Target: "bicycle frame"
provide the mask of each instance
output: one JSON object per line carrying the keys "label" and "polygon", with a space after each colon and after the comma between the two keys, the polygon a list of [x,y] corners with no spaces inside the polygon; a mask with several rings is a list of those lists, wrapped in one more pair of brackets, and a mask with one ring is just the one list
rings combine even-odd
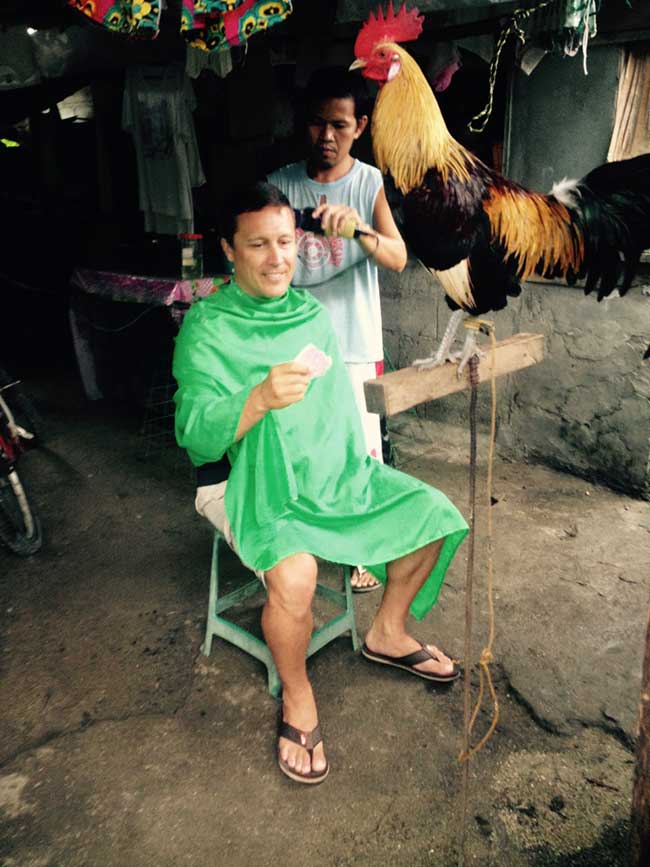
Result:
{"label": "bicycle frame", "polygon": [[[0,543],[22,557],[34,554],[41,548],[43,539],[40,520],[34,510],[16,469],[16,465],[21,454],[26,451],[30,441],[37,442],[37,432],[27,430],[18,423],[5,396],[8,389],[19,386],[18,380],[7,383],[8,377],[1,371],[3,375],[0,381],[7,384],[0,385],[0,517],[2,521],[0,525]],[[24,408],[25,398],[16,390],[16,406]],[[33,425],[30,414],[26,412],[27,424]]]}
{"label": "bicycle frame", "polygon": [[2,392],[18,384],[18,380],[0,388],[0,457],[3,465],[2,469],[7,472],[12,469],[20,454],[25,451],[24,441],[32,440],[34,435],[17,424],[9,406],[3,396]]}

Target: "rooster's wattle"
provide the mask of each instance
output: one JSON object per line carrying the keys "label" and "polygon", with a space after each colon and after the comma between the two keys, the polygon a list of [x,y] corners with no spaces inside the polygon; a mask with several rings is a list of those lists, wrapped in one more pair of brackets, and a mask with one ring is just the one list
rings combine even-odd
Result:
{"label": "rooster's wattle", "polygon": [[[389,173],[403,196],[404,236],[412,251],[438,278],[455,313],[436,355],[419,363],[426,367],[444,362],[463,312],[479,315],[505,307],[508,297],[521,294],[520,283],[536,273],[546,278],[562,278],[571,284],[585,278],[584,293],[596,292],[599,301],[617,288],[621,296],[629,289],[642,251],[650,245],[650,154],[600,166],[578,181],[562,181],[547,195],[530,191],[485,165],[450,135],[432,90],[416,62],[398,43],[416,39],[422,30],[422,18],[414,8],[407,12],[404,5],[396,15],[390,2],[386,16],[381,9],[371,15],[357,36],[353,68],[381,85],[371,120],[374,157],[382,172]],[[469,343],[463,353],[463,364],[473,348]]]}

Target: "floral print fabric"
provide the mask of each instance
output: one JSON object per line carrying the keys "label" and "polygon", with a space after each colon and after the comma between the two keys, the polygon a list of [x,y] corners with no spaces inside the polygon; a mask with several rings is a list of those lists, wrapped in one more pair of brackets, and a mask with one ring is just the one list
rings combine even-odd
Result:
{"label": "floral print fabric", "polygon": [[[180,27],[192,45],[208,52],[243,43],[254,34],[263,31],[287,18],[293,10],[291,0],[183,0]],[[161,0],[67,0],[68,4],[83,14],[110,30],[130,36],[155,38],[159,32],[161,12]]]}
{"label": "floral print fabric", "polygon": [[114,0],[68,0],[68,4],[96,22],[101,24],[110,30],[129,35],[134,35],[155,38],[159,30],[161,10],[161,0]]}
{"label": "floral print fabric", "polygon": [[[184,0],[184,6],[193,5],[195,26],[199,28],[190,40],[190,44],[207,51],[219,50],[227,46],[242,44],[254,34],[263,31],[287,18],[292,13],[292,3],[288,0],[223,0],[219,2],[213,0]],[[229,7],[216,16],[212,14],[199,15],[197,7]]]}

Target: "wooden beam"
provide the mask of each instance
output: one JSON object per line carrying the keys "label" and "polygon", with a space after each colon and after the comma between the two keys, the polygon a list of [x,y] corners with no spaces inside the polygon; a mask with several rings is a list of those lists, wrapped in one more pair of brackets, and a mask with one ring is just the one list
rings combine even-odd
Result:
{"label": "wooden beam", "polygon": [[[442,366],[428,370],[420,370],[414,367],[405,368],[368,381],[364,385],[366,405],[369,412],[389,416],[427,401],[433,400],[469,387],[467,371],[458,379],[456,363],[447,362]],[[496,377],[525,368],[542,361],[544,357],[544,336],[540,334],[519,333],[496,343],[495,366]],[[485,382],[491,379],[491,350],[489,344],[483,344],[482,348],[486,353],[479,366],[479,382]]]}

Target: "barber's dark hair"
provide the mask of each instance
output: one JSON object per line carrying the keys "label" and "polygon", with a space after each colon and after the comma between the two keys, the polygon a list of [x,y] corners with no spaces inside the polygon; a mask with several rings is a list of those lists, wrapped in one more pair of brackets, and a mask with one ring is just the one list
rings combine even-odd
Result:
{"label": "barber's dark hair", "polygon": [[232,246],[233,238],[237,228],[237,220],[240,214],[259,211],[269,206],[275,206],[280,207],[285,206],[291,208],[289,201],[285,195],[275,186],[266,182],[258,182],[238,187],[229,195],[222,208],[220,223],[220,235]]}
{"label": "barber's dark hair", "polygon": [[369,97],[364,78],[360,74],[349,71],[345,66],[327,66],[314,71],[310,77],[304,92],[303,103],[304,112],[307,119],[317,105],[328,99],[339,99],[350,98],[354,101],[356,118],[369,113]]}

